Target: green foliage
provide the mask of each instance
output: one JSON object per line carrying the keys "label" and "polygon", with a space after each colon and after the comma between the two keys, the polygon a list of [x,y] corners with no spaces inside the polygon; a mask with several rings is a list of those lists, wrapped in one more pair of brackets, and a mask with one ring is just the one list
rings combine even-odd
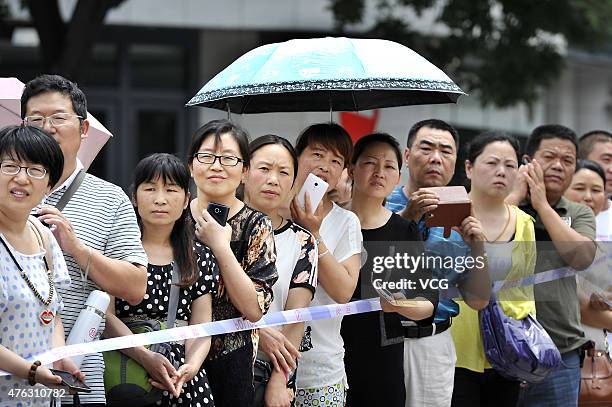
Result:
{"label": "green foliage", "polygon": [[[559,76],[563,69],[565,45],[593,49],[603,45],[612,38],[612,0],[377,0],[377,12],[376,21],[367,34],[371,37],[391,39],[410,47],[440,67],[470,93],[478,93],[483,104],[492,104],[503,107],[522,102],[530,104],[537,100],[540,91]],[[334,12],[337,28],[341,32],[347,25],[362,22],[365,7],[364,0],[330,0],[330,9]],[[410,9],[420,16],[424,11],[435,12],[435,21],[448,28],[448,34],[439,36],[426,35],[412,29],[408,20],[401,18],[401,9]]]}

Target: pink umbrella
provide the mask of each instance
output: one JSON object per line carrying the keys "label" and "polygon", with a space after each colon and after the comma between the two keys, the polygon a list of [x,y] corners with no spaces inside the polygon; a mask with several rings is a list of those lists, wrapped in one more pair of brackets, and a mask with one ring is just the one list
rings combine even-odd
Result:
{"label": "pink umbrella", "polygon": [[[21,123],[20,108],[20,99],[25,85],[16,78],[0,78],[0,127],[15,124]],[[90,123],[89,130],[86,138],[83,139],[78,153],[78,157],[86,169],[87,169],[105,144],[112,135],[94,116],[88,113],[88,119]]]}

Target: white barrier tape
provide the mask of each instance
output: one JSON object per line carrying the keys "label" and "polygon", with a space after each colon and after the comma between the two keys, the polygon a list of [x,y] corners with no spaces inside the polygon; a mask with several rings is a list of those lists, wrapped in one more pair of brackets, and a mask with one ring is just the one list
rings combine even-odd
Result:
{"label": "white barrier tape", "polygon": [[[40,360],[44,366],[67,357],[89,354],[166,342],[170,342],[260,328],[329,318],[381,310],[378,297],[373,299],[356,301],[345,304],[338,304],[309,307],[271,313],[266,315],[260,320],[255,323],[250,322],[242,318],[217,321],[140,334],[131,335],[101,340],[83,344],[75,344],[52,349],[46,352],[28,358],[29,361]],[[5,376],[10,374],[0,370],[0,376]]]}
{"label": "white barrier tape", "polygon": [[578,271],[570,267],[565,267],[532,274],[521,279],[513,280],[503,280],[495,281],[493,287],[493,293],[502,290],[520,287],[524,286],[535,285],[552,281],[585,273],[592,268],[600,266],[607,261],[609,262],[612,257],[612,253],[605,256],[599,256],[586,270]]}
{"label": "white barrier tape", "polygon": [[[47,365],[64,358],[93,353],[97,353],[160,343],[180,341],[196,338],[254,329],[329,318],[381,310],[379,298],[355,301],[345,304],[324,305],[277,312],[267,314],[260,320],[255,323],[250,322],[242,318],[217,321],[140,334],[131,335],[101,340],[83,344],[75,344],[52,349],[39,355],[31,356],[27,360],[31,361],[40,360],[43,365]],[[568,267],[557,269],[535,274],[519,280],[503,281],[495,281],[492,292],[516,287],[539,284],[574,275],[580,273]],[[442,290],[447,294],[440,298],[454,298],[447,295],[454,292],[454,289]],[[11,374],[0,370],[0,378]],[[601,258],[593,264],[602,263]]]}

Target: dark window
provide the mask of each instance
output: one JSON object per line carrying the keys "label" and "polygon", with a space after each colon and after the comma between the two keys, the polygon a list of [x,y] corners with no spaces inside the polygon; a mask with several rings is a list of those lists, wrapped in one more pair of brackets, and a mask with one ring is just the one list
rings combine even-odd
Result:
{"label": "dark window", "polygon": [[138,143],[138,160],[139,160],[150,154],[159,152],[176,153],[177,123],[177,113],[169,111],[147,110],[141,110],[137,113]]}
{"label": "dark window", "polygon": [[135,44],[130,46],[129,51],[129,61],[131,69],[131,86],[138,88],[177,89],[185,88],[187,81],[186,68],[187,64],[185,56],[185,48],[177,45],[145,44]]}

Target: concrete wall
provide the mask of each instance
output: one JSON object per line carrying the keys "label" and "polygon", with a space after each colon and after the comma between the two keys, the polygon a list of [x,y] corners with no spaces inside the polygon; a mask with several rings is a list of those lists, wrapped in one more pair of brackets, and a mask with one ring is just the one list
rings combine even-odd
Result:
{"label": "concrete wall", "polygon": [[562,124],[574,129],[580,134],[596,129],[612,130],[612,56],[604,56],[590,55],[578,52],[574,52],[570,54],[567,66],[559,80],[546,94],[544,98],[545,104],[545,118],[546,122]]}

